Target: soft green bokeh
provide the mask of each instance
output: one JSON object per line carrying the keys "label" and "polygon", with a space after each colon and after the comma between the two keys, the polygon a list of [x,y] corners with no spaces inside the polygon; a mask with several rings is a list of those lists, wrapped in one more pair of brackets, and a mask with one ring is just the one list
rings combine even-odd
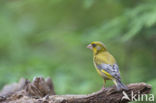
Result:
{"label": "soft green bokeh", "polygon": [[[0,3],[0,86],[1,88],[6,84],[18,81],[21,77],[24,77],[32,80],[34,76],[51,77],[54,83],[56,94],[87,94],[99,90],[103,84],[103,80],[95,71],[92,61],[92,52],[85,47],[92,41],[100,41],[104,42],[110,52],[114,55],[118,62],[121,72],[122,79],[125,84],[136,82],[145,82],[151,84],[153,88],[153,93],[156,93],[156,53],[156,4],[155,0],[142,0],[138,1],[134,0],[1,0]],[[107,86],[112,86],[112,81],[107,82]]]}

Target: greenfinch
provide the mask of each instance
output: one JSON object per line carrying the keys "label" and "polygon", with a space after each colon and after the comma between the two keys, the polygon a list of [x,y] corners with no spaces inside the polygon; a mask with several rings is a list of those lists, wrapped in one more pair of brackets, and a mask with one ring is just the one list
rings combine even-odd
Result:
{"label": "greenfinch", "polygon": [[104,86],[105,88],[106,80],[112,80],[116,86],[117,90],[125,89],[126,90],[128,89],[127,86],[124,85],[121,81],[120,75],[119,68],[115,59],[107,50],[105,46],[102,42],[101,42],[96,41],[92,42],[86,47],[92,50],[93,52],[93,62],[96,69],[96,70],[100,76],[104,79]]}

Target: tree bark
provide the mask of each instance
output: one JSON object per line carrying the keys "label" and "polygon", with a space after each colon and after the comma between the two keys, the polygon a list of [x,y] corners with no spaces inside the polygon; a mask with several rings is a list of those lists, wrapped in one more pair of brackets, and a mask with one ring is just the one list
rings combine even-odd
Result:
{"label": "tree bark", "polygon": [[6,85],[2,90],[0,93],[0,103],[127,103],[132,100],[124,99],[122,99],[123,95],[123,92],[126,93],[129,98],[131,98],[131,94],[132,92],[137,95],[146,94],[150,93],[152,87],[150,85],[143,83],[133,83],[126,86],[128,86],[128,90],[124,91],[126,90],[117,91],[115,87],[107,88],[105,88],[91,94],[81,95],[56,95],[53,86],[53,84],[50,78],[45,79],[41,77],[37,77],[39,78],[35,78],[32,83],[29,81],[25,79],[22,79],[18,82],[20,83],[15,83],[11,85]]}

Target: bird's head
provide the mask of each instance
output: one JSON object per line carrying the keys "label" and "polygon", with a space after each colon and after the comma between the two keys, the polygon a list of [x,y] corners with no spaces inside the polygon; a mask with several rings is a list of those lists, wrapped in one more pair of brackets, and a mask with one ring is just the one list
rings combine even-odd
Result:
{"label": "bird's head", "polygon": [[102,42],[96,41],[92,42],[86,47],[92,50],[94,54],[95,53],[102,52],[106,51],[106,47],[105,46]]}

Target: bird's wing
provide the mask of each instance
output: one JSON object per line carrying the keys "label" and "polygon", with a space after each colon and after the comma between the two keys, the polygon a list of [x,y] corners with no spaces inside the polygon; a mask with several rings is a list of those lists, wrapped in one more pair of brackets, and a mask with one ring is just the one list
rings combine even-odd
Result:
{"label": "bird's wing", "polygon": [[106,74],[110,75],[114,78],[116,79],[120,79],[120,75],[119,68],[117,64],[113,64],[113,66],[109,64],[105,64],[104,63],[100,64],[96,64],[97,68],[102,72]]}

